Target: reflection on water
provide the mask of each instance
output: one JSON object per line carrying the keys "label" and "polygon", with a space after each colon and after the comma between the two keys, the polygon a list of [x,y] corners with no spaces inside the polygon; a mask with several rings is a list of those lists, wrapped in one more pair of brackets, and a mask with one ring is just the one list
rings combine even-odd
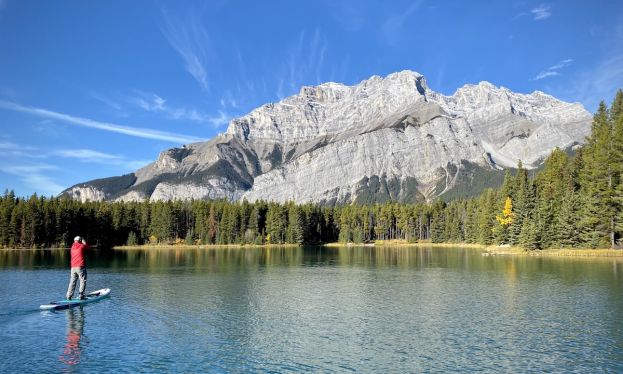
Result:
{"label": "reflection on water", "polygon": [[[172,247],[159,249],[91,251],[87,253],[87,265],[90,269],[97,268],[116,270],[131,270],[141,272],[167,272],[173,269],[182,270],[186,272],[225,271],[229,269],[244,267],[249,269],[276,266],[330,266],[417,269],[430,268],[461,268],[467,270],[496,270],[504,273],[509,282],[515,282],[522,274],[535,275],[545,273],[555,273],[564,278],[575,279],[578,275],[589,274],[600,276],[610,274],[618,279],[623,272],[623,258],[540,257],[520,256],[481,256],[479,249],[451,248],[401,247],[357,247],[337,248],[315,247],[260,247],[193,248],[189,249]],[[0,250],[0,269],[18,268],[23,269],[52,268],[67,269],[69,262],[68,250]]]}
{"label": "reflection on water", "polygon": [[[38,313],[38,305],[65,294],[69,258],[66,251],[0,251],[0,342],[9,341],[0,351],[0,372],[78,371],[83,372],[341,372],[348,371],[371,372],[623,372],[623,262],[612,258],[595,259],[482,256],[478,249],[405,247],[293,248],[227,248],[211,248],[96,251],[88,252],[89,282],[93,288],[111,287],[112,298],[62,313]],[[85,312],[89,320],[85,336]]]}
{"label": "reflection on water", "polygon": [[67,319],[66,342],[63,348],[63,352],[59,357],[60,362],[71,367],[80,363],[82,349],[82,345],[81,341],[83,336],[85,315],[82,307],[78,307],[76,308],[72,308],[65,311]]}

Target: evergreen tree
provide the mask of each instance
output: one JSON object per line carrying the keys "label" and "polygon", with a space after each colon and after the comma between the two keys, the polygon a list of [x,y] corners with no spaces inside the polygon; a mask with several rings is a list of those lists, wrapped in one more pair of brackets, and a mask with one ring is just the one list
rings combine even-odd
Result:
{"label": "evergreen tree", "polygon": [[13,191],[6,190],[3,197],[0,200],[0,247],[5,247],[9,246],[11,235],[11,218],[12,212],[15,206],[15,196]]}
{"label": "evergreen tree", "polygon": [[135,233],[133,232],[135,231],[130,231],[130,232],[128,235],[127,242],[126,240],[126,245],[131,246],[137,245],[137,238]]}
{"label": "evergreen tree", "polygon": [[495,191],[489,188],[484,191],[481,195],[478,204],[478,227],[479,225],[478,243],[486,245],[492,244],[494,239],[493,234],[493,229],[495,218],[496,201],[497,199]]}
{"label": "evergreen tree", "polygon": [[608,119],[608,114],[605,104],[601,102],[593,120],[592,131],[588,139],[583,153],[582,168],[580,172],[581,216],[581,237],[585,245],[595,248],[611,246],[614,239],[614,219],[615,213],[613,201],[613,188],[611,150],[611,130]]}
{"label": "evergreen tree", "polygon": [[623,239],[623,90],[618,90],[615,99],[612,104],[610,111],[611,121],[613,125],[612,138],[612,159],[613,185],[614,185],[612,198],[613,208],[615,212],[614,219],[614,224],[615,238],[621,246]]}
{"label": "evergreen tree", "polygon": [[446,241],[447,239],[445,235],[445,221],[446,217],[444,213],[445,203],[440,200],[436,200],[432,207],[432,213],[430,227],[431,225],[431,242],[438,243]]}
{"label": "evergreen tree", "polygon": [[553,226],[555,235],[553,242],[556,247],[564,248],[569,247],[577,247],[580,243],[580,238],[578,232],[577,222],[578,206],[579,205],[577,193],[572,190],[570,190],[563,200],[562,203],[559,214],[557,216]]}
{"label": "evergreen tree", "polygon": [[525,209],[523,215],[523,222],[521,231],[519,237],[519,243],[522,248],[533,250],[540,249],[541,245],[538,227],[538,221],[536,216],[538,213],[536,198],[536,188],[533,183],[529,184],[527,193]]}
{"label": "evergreen tree", "polygon": [[187,231],[185,239],[185,243],[186,245],[190,245],[194,244],[194,231],[192,228]]}
{"label": "evergreen tree", "polygon": [[251,211],[248,222],[246,230],[244,235],[244,239],[246,243],[258,243],[259,231],[259,218],[260,214],[258,205],[254,205]]}
{"label": "evergreen tree", "polygon": [[541,245],[545,248],[553,246],[560,246],[560,236],[554,223],[561,221],[562,204],[567,195],[572,191],[572,187],[570,165],[567,154],[556,148],[545,161],[544,168],[539,174],[536,179],[537,191],[538,199],[537,203],[539,223],[538,223],[541,240]]}
{"label": "evergreen tree", "polygon": [[528,192],[528,175],[520,160],[514,182],[515,186],[515,191],[513,203],[513,211],[514,215],[513,220],[508,227],[508,241],[510,245],[517,245],[519,242],[519,238],[523,223],[524,212],[526,208],[526,196]]}
{"label": "evergreen tree", "polygon": [[286,238],[286,242],[291,243],[302,244],[304,241],[304,219],[303,214],[298,206],[293,203],[290,203],[288,209],[288,224]]}
{"label": "evergreen tree", "polygon": [[211,204],[210,207],[209,214],[207,222],[207,240],[206,244],[214,244],[217,242],[218,232],[218,220],[216,211],[215,204]]}

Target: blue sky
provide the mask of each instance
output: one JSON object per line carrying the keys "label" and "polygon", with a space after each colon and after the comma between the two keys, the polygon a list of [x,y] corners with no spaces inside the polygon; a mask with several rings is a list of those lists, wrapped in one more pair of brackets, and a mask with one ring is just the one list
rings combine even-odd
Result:
{"label": "blue sky", "polygon": [[0,0],[0,190],[13,189],[19,197],[36,193],[48,196],[79,182],[128,173],[156,159],[160,151],[187,143],[208,139],[225,130],[230,118],[248,113],[252,109],[298,92],[301,86],[333,81],[351,85],[373,76],[408,69],[424,74],[432,90],[451,95],[460,86],[485,80],[524,93],[540,90],[567,101],[580,101],[592,112],[600,100],[611,100],[617,88],[623,87],[623,1],[401,1],[369,0],[261,1],[56,1]]}

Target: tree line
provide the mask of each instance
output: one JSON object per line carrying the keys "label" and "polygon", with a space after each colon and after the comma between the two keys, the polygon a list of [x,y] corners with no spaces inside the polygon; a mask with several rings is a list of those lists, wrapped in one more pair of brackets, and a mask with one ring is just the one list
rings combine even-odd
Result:
{"label": "tree line", "polygon": [[7,248],[67,247],[75,235],[82,235],[90,241],[103,247],[126,244],[165,243],[210,244],[307,244],[339,241],[361,243],[376,240],[394,240],[420,241],[516,245],[529,249],[564,247],[608,248],[619,246],[623,236],[623,92],[619,90],[609,109],[602,101],[593,119],[591,134],[573,157],[556,148],[545,161],[543,167],[532,179],[520,163],[514,172],[507,171],[503,184],[499,189],[487,189],[475,198],[454,200],[448,203],[438,200],[430,204],[402,204],[394,202],[372,205],[348,205],[332,207],[311,204],[279,203],[262,201],[250,202],[207,201],[79,202],[63,197],[16,197],[12,191],[6,191],[0,199],[0,246]]}

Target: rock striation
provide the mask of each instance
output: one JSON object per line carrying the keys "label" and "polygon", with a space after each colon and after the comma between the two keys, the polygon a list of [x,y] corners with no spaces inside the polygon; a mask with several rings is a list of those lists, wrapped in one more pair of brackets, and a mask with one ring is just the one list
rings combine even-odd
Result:
{"label": "rock striation", "polygon": [[302,88],[300,92],[277,103],[267,104],[231,121],[226,132],[206,142],[196,143],[162,152],[157,161],[129,175],[82,183],[65,190],[63,194],[82,200],[129,200],[214,199],[218,198],[307,202],[315,202],[327,204],[392,200],[403,201],[420,201],[448,195],[455,188],[466,183],[465,177],[491,178],[491,172],[516,167],[519,160],[528,168],[536,168],[555,147],[566,149],[582,144],[590,131],[591,115],[579,103],[566,103],[539,91],[528,94],[521,94],[484,82],[459,88],[451,97],[431,91],[422,75],[411,71],[402,71],[383,78],[375,76],[354,86],[331,83]]}

